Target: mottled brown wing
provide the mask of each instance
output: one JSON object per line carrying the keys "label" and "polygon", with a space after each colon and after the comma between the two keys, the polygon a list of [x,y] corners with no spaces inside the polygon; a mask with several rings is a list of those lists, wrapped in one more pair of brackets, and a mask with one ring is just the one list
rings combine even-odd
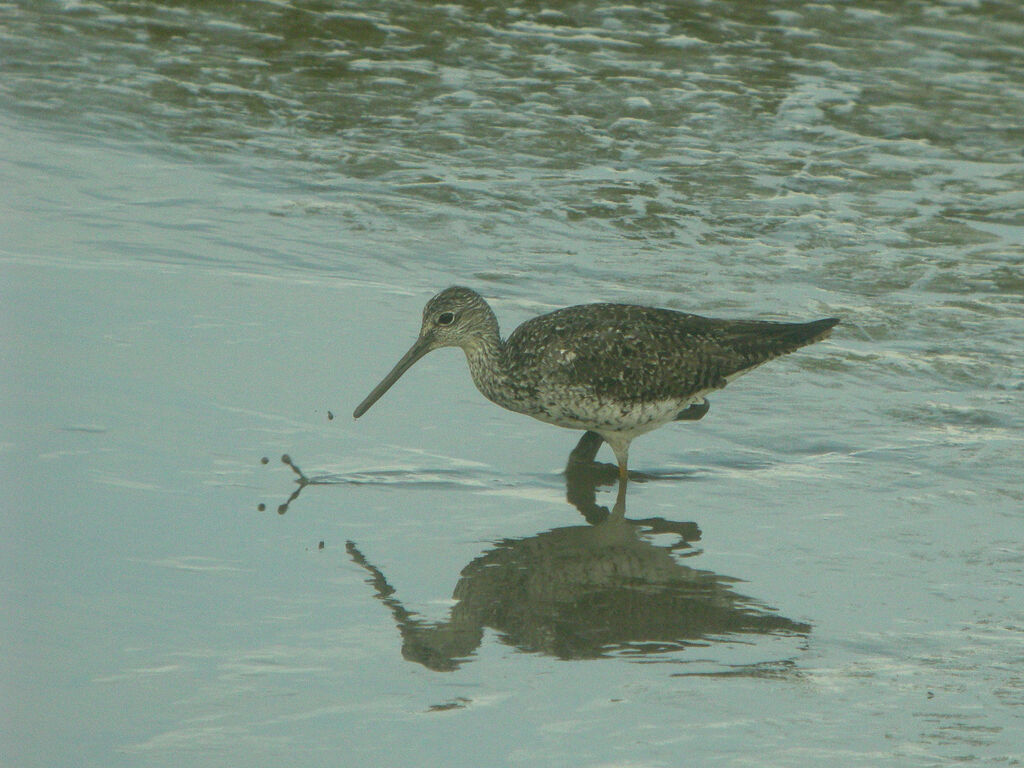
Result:
{"label": "mottled brown wing", "polygon": [[565,308],[524,323],[509,337],[507,349],[515,369],[544,387],[582,388],[598,396],[627,403],[686,397],[724,386],[728,378],[826,336],[837,320],[831,318],[807,323],[720,320],[669,310],[626,305],[600,304]]}

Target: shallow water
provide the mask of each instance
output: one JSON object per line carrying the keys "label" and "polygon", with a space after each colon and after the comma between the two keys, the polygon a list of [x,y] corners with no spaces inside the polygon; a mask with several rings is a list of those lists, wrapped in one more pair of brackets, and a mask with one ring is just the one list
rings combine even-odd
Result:
{"label": "shallow water", "polygon": [[[471,4],[103,2],[0,5],[0,439],[3,467],[0,763],[15,765],[870,765],[1017,764],[1024,761],[1023,375],[1024,321],[1024,22],[1016,3],[775,4],[754,10],[742,3],[483,7]],[[616,493],[606,473],[563,471],[579,435],[497,409],[474,391],[459,351],[431,353],[357,423],[348,414],[413,340],[424,300],[455,281],[489,296],[506,332],[538,312],[581,301],[626,300],[725,316],[843,320],[831,339],[761,368],[716,394],[703,421],[670,425],[634,442],[625,523],[601,522]],[[299,487],[285,452],[312,483]]]}

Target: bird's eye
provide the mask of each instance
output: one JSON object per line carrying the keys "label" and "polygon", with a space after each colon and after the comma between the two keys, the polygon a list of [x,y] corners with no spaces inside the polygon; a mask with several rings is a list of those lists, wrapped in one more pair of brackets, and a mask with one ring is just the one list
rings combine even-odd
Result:
{"label": "bird's eye", "polygon": [[453,312],[444,312],[437,316],[437,324],[443,326],[451,325],[454,322],[455,316]]}

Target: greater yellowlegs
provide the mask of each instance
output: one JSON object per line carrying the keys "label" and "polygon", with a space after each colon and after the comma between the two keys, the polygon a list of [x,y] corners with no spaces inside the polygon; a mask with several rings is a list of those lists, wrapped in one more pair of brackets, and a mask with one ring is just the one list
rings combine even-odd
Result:
{"label": "greater yellowlegs", "polygon": [[838,319],[829,318],[803,323],[713,319],[678,311],[633,305],[604,303],[568,307],[525,321],[505,340],[501,339],[498,322],[488,303],[476,292],[466,287],[451,287],[434,296],[425,306],[418,340],[353,412],[355,419],[364,414],[412,365],[430,351],[451,345],[464,350],[474,384],[485,397],[505,408],[563,427],[596,432],[610,445],[616,457],[621,481],[626,479],[629,445],[636,437],[672,421],[701,418],[707,410],[706,395],[766,361],[827,337]]}

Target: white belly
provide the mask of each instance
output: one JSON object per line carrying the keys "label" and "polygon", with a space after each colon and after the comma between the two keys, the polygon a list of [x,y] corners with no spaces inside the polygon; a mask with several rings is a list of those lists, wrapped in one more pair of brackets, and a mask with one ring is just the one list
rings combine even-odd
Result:
{"label": "white belly", "polygon": [[545,422],[572,429],[591,430],[601,433],[616,433],[629,440],[675,420],[678,414],[692,404],[703,400],[702,395],[683,400],[675,399],[642,403],[626,407],[620,404],[581,400],[565,405],[561,403],[549,403],[541,410],[529,413],[533,417]]}

